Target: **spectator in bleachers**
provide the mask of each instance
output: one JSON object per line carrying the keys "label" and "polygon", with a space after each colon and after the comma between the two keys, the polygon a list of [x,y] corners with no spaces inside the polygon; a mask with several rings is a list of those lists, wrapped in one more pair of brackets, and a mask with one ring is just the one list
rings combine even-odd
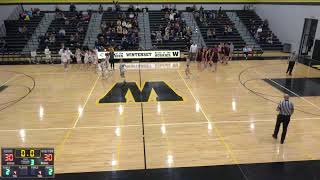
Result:
{"label": "spectator in bleachers", "polygon": [[32,10],[32,15],[35,16],[39,16],[40,14],[40,9],[39,8],[30,9]]}
{"label": "spectator in bleachers", "polygon": [[224,27],[224,35],[227,35],[228,33],[228,28],[226,24]]}
{"label": "spectator in bleachers", "polygon": [[30,21],[30,16],[28,14],[26,15],[24,20],[26,21]]}
{"label": "spectator in bleachers", "polygon": [[32,9],[26,12],[26,13],[29,17],[30,18],[34,17],[33,16],[33,11],[32,13],[33,9],[31,8]]}
{"label": "spectator in bleachers", "polygon": [[76,12],[76,8],[75,4],[71,3],[69,9],[69,11],[74,12]]}
{"label": "spectator in bleachers", "polygon": [[19,19],[21,20],[25,20],[25,18],[27,14],[24,12],[23,12],[19,14]]}
{"label": "spectator in bleachers", "polygon": [[49,43],[51,44],[55,44],[56,40],[55,36],[52,32],[49,37]]}
{"label": "spectator in bleachers", "polygon": [[103,8],[102,4],[100,4],[98,10],[100,15],[101,14],[103,13]]}
{"label": "spectator in bleachers", "polygon": [[209,28],[207,31],[207,37],[208,39],[212,39],[213,37],[212,33],[212,29]]}
{"label": "spectator in bleachers", "polygon": [[268,41],[266,42],[272,45],[273,43],[273,35],[274,34],[270,33],[269,34],[266,40]]}
{"label": "spectator in bleachers", "polygon": [[113,2],[115,9],[116,13],[117,12],[121,11],[121,8],[119,3],[117,2],[119,1],[113,1]]}
{"label": "spectator in bleachers", "polygon": [[82,20],[86,22],[89,22],[90,18],[90,14],[86,11],[83,11],[82,14]]}
{"label": "spectator in bleachers", "polygon": [[64,30],[62,27],[61,27],[58,33],[58,37],[64,38],[66,34],[65,28]]}
{"label": "spectator in bleachers", "polygon": [[231,26],[229,24],[227,29],[228,35],[232,35],[233,34],[233,30]]}
{"label": "spectator in bleachers", "polygon": [[162,36],[161,31],[157,31],[156,34],[156,43],[161,43],[162,45]]}

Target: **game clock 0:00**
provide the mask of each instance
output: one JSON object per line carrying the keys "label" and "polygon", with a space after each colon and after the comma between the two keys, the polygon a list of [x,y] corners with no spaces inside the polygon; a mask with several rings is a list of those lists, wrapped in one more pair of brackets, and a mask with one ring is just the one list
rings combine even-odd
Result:
{"label": "game clock 0:00", "polygon": [[2,172],[2,177],[5,178],[54,178],[54,148],[1,148]]}

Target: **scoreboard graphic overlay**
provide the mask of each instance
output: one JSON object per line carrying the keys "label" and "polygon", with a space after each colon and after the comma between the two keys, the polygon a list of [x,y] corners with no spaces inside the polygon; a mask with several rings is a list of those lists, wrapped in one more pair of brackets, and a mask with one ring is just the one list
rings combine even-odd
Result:
{"label": "scoreboard graphic overlay", "polygon": [[1,148],[1,155],[2,165],[1,169],[2,174],[2,178],[54,178],[54,148]]}

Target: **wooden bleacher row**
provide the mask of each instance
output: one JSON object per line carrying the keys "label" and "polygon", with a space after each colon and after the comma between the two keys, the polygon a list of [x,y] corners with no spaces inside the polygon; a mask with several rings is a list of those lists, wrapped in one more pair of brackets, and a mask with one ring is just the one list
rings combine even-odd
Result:
{"label": "wooden bleacher row", "polygon": [[[31,21],[19,20],[6,20],[5,23],[6,31],[6,35],[5,40],[7,44],[7,51],[10,52],[17,52],[22,51],[22,50],[25,46],[40,22],[42,18],[45,14],[41,12],[39,16],[34,16],[29,20]],[[23,27],[25,25],[27,29],[27,34],[23,35],[18,31],[19,27]]]}
{"label": "wooden bleacher row", "polygon": [[[47,33],[53,33],[58,34],[58,32],[62,27],[66,32],[66,34],[64,38],[58,38],[56,35],[56,42],[52,44],[50,43],[47,44],[50,50],[54,53],[54,52],[58,52],[61,48],[61,44],[63,43],[66,47],[70,48],[70,50],[74,51],[76,47],[76,45],[75,44],[71,45],[70,40],[70,36],[73,35],[78,32],[77,29],[77,25],[80,21],[82,27],[83,27],[84,31],[83,33],[79,33],[80,39],[79,43],[81,47],[82,46],[87,30],[89,22],[83,21],[85,20],[80,20],[76,19],[77,12],[71,12],[67,11],[62,13],[66,16],[65,17],[69,19],[69,25],[66,25],[64,20],[54,19],[51,23],[48,29]],[[37,51],[42,52],[43,52],[47,45],[43,42],[41,42]],[[50,13],[55,13],[53,12],[47,12]]]}
{"label": "wooden bleacher row", "polygon": [[[253,11],[245,11],[241,10],[243,11],[236,11],[237,14],[240,19],[246,26],[248,30],[250,29],[252,25],[250,21],[250,20],[254,20],[255,21],[254,25],[257,27],[262,26],[263,22],[261,18]],[[273,35],[273,44],[270,44],[265,41],[258,41],[259,45],[261,46],[263,50],[282,50],[282,44],[277,37],[278,36]],[[261,35],[266,37],[269,33],[273,33],[270,29],[269,27],[264,27]],[[253,33],[252,35],[254,35]]]}
{"label": "wooden bleacher row", "polygon": [[[121,18],[119,17],[123,14],[125,14],[126,18],[129,19],[129,14],[131,13],[124,11],[122,11],[117,13],[111,12],[104,12],[103,14],[101,23],[106,22],[108,24],[112,23],[115,24],[116,24],[117,20]],[[122,39],[121,37],[116,36],[114,39],[114,43],[116,47],[120,46]],[[139,47],[139,42],[132,48],[134,49],[138,49]],[[138,29],[139,31],[139,26]],[[138,23],[137,24],[138,26]]]}
{"label": "wooden bleacher row", "polygon": [[[215,13],[217,18],[213,19],[207,19],[208,24],[206,27],[197,17],[196,20],[199,28],[203,38],[207,46],[208,47],[212,47],[221,43],[233,43],[236,52],[237,51],[242,52],[243,47],[247,45],[246,44],[232,22],[228,17],[225,11],[221,11],[220,15],[218,15],[218,11],[210,11]],[[207,33],[208,29],[215,29],[216,37],[217,38],[207,38]],[[224,28],[227,24],[231,26],[233,30],[232,34],[229,34],[225,35],[224,32]],[[204,11],[204,13],[208,13],[208,11]]]}
{"label": "wooden bleacher row", "polygon": [[[155,46],[156,46],[157,49],[178,50],[184,51],[188,51],[190,41],[183,39],[178,39],[175,41],[163,41],[163,43],[161,44],[157,44],[155,40],[152,41],[152,45]],[[149,15],[150,29],[151,32],[159,31],[159,26],[161,25],[165,28],[167,24],[166,20],[164,19],[165,15],[165,12],[157,11],[149,11]],[[181,29],[182,29],[186,26],[184,22],[183,23]]]}

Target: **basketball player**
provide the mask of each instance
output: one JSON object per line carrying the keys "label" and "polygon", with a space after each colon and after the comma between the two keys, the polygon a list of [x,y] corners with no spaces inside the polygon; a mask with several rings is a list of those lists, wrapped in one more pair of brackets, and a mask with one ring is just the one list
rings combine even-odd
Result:
{"label": "basketball player", "polygon": [[209,68],[212,66],[211,55],[211,48],[207,48],[205,54],[205,56],[208,69]]}
{"label": "basketball player", "polygon": [[208,64],[207,59],[208,61],[207,56],[207,48],[203,48],[202,51],[202,59],[204,66],[203,70],[204,69],[207,67],[207,62]]}
{"label": "basketball player", "polygon": [[218,55],[218,49],[216,44],[213,48],[212,57],[211,57],[213,64],[213,72],[217,71],[217,63],[219,58]]}
{"label": "basketball player", "polygon": [[64,49],[60,49],[59,54],[61,57],[61,61],[64,65],[64,70],[67,71],[68,71],[68,53],[66,48],[62,48]]}
{"label": "basketball player", "polygon": [[69,48],[66,48],[66,51],[68,60],[68,64],[71,64],[72,62],[71,56],[74,56],[72,52],[71,52]]}
{"label": "basketball player", "polygon": [[114,56],[114,50],[112,46],[109,48],[109,54],[110,56],[109,61],[111,66],[111,70],[114,70],[114,65],[115,61]]}
{"label": "basketball player", "polygon": [[76,59],[77,63],[80,67],[79,67],[81,71],[82,67],[82,60],[81,59],[82,53],[80,49],[81,48],[77,48],[75,54]]}
{"label": "basketball player", "polygon": [[[189,79],[190,77],[190,75],[192,75],[190,68],[190,64],[191,63],[187,63],[185,71],[186,78]],[[190,60],[188,57],[189,60],[188,61],[190,62]]]}
{"label": "basketball player", "polygon": [[202,56],[203,47],[202,47],[198,49],[197,54],[196,61],[197,59],[197,65],[199,72],[201,70]]}
{"label": "basketball player", "polygon": [[230,51],[229,47],[227,43],[225,43],[224,46],[224,63],[227,64],[228,64],[228,62],[230,58]]}
{"label": "basketball player", "polygon": [[47,45],[44,51],[45,56],[46,60],[46,63],[52,63],[53,64],[51,56],[51,52],[48,47]]}
{"label": "basketball player", "polygon": [[89,60],[90,62],[89,58],[90,54],[89,56],[89,52],[90,51],[86,50],[84,55],[84,59],[85,69],[88,70],[90,65],[90,63]]}
{"label": "basketball player", "polygon": [[126,65],[124,64],[122,59],[120,59],[120,63],[119,67],[120,73],[120,77],[124,79],[123,83],[126,83],[125,76],[125,72],[126,70],[125,69]]}
{"label": "basketball player", "polygon": [[224,48],[223,43],[220,43],[218,47],[218,50],[219,60],[222,64],[223,63],[224,57]]}

